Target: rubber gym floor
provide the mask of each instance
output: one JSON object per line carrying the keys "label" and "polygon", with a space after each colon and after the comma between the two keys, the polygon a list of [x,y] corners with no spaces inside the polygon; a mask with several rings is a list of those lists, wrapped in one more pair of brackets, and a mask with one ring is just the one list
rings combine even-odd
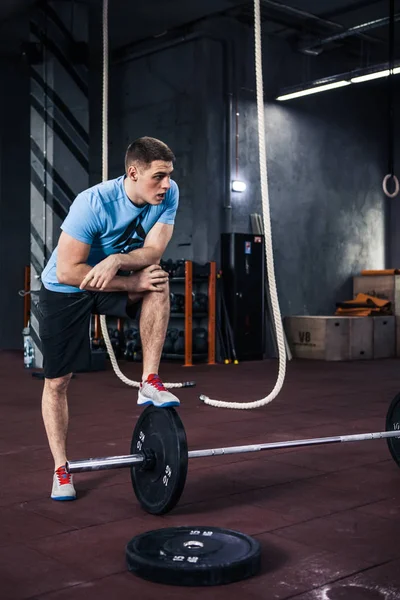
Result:
{"label": "rubber gym floor", "polygon": [[[0,596],[2,600],[42,599],[49,600],[155,599],[222,598],[320,600],[391,600],[400,597],[400,548],[396,541],[400,533],[400,471],[383,440],[283,449],[190,460],[186,487],[177,508],[161,518],[147,514],[139,506],[133,492],[128,468],[75,475],[78,500],[66,503],[51,501],[52,464],[41,419],[40,402],[42,382],[23,369],[21,353],[0,352],[1,395]],[[199,394],[234,401],[254,400],[267,396],[276,381],[277,361],[185,368],[177,364],[163,364],[161,373],[165,381],[196,380],[196,388],[179,390],[182,405],[179,410],[188,436],[189,449],[196,449],[378,431],[384,431],[387,408],[400,387],[398,360],[333,363],[294,360],[288,364],[287,378],[282,392],[271,404],[260,409],[244,411],[211,408],[199,402]],[[255,537],[262,545],[262,567],[259,575],[241,582],[210,588],[191,588],[161,585],[143,580],[126,571],[125,546],[131,537],[149,530],[183,525],[232,528]],[[105,372],[77,374],[70,387],[69,459],[128,454],[131,436],[140,411],[136,405],[136,391],[119,381],[109,365]],[[125,373],[134,380],[140,376],[140,364],[120,363]]]}

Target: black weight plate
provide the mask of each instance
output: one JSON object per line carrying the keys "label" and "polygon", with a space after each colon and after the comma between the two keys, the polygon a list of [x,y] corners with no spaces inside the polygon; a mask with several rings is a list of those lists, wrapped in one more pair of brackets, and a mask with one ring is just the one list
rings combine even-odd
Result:
{"label": "black weight plate", "polygon": [[[386,420],[386,430],[388,431],[399,430],[399,437],[400,435],[400,395],[398,393],[392,401],[388,410]],[[392,456],[396,463],[400,466],[400,438],[387,438],[388,447]]]}
{"label": "black weight plate", "polygon": [[159,583],[184,586],[211,586],[232,583],[255,575],[260,571],[261,555],[260,545],[258,541],[242,533],[227,529],[208,527],[178,527],[151,531],[132,538],[126,546],[126,557],[128,568],[134,574],[144,579]]}
{"label": "black weight plate", "polygon": [[143,412],[136,423],[131,445],[131,453],[134,454],[142,452],[153,459],[141,466],[131,468],[131,477],[134,490],[140,505],[149,513],[159,515],[170,511],[177,503],[183,491],[186,480],[188,464],[188,450],[185,430],[181,420],[175,409],[171,408],[157,408],[149,405]]}

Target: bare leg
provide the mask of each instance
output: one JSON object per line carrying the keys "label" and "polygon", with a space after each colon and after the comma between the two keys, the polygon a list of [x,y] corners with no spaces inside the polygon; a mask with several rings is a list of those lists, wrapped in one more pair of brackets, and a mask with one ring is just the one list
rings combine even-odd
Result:
{"label": "bare leg", "polygon": [[143,298],[140,319],[140,333],[143,352],[143,380],[147,379],[148,375],[153,373],[158,374],[162,350],[164,344],[170,313],[170,300],[169,285],[165,284],[162,288],[162,292],[148,292]]}
{"label": "bare leg", "polygon": [[45,381],[42,398],[42,413],[49,444],[54,460],[55,466],[55,470],[66,463],[66,444],[68,425],[68,413],[67,390],[72,374],[69,374],[62,377],[53,379],[45,379]]}

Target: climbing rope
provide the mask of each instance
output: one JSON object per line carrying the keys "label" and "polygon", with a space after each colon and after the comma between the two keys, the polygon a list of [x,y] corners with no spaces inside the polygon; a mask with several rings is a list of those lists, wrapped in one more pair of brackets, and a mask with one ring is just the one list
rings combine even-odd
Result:
{"label": "climbing rope", "polygon": [[275,386],[269,395],[262,399],[249,402],[234,402],[220,401],[203,395],[199,398],[207,404],[218,408],[247,409],[259,408],[269,403],[279,394],[284,382],[286,370],[286,352],[282,322],[277,292],[274,265],[271,231],[270,206],[269,201],[265,134],[263,81],[262,66],[262,43],[260,9],[260,0],[254,0],[255,44],[255,59],[258,125],[259,143],[259,153],[262,205],[265,241],[265,248],[269,290],[277,341],[279,361],[278,375]]}
{"label": "climbing rope", "polygon": [[[108,91],[109,69],[109,54],[108,31],[108,0],[103,0],[103,86],[102,109],[102,181],[108,180]],[[114,372],[121,381],[131,387],[139,388],[140,382],[135,381],[128,378],[123,374],[119,367],[109,335],[105,315],[100,315],[100,323],[102,333],[106,347]],[[169,389],[174,388],[191,387],[194,382],[182,382],[180,383],[164,383],[164,386]]]}

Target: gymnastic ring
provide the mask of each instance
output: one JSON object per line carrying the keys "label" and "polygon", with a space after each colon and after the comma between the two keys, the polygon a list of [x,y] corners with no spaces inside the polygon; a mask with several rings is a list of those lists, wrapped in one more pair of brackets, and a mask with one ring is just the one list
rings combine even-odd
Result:
{"label": "gymnastic ring", "polygon": [[[389,197],[389,198],[393,198],[397,196],[399,192],[400,188],[399,181],[395,174],[388,174],[384,177],[382,185],[385,195]],[[393,178],[395,186],[394,192],[390,193],[387,188],[387,184],[390,178]]]}

